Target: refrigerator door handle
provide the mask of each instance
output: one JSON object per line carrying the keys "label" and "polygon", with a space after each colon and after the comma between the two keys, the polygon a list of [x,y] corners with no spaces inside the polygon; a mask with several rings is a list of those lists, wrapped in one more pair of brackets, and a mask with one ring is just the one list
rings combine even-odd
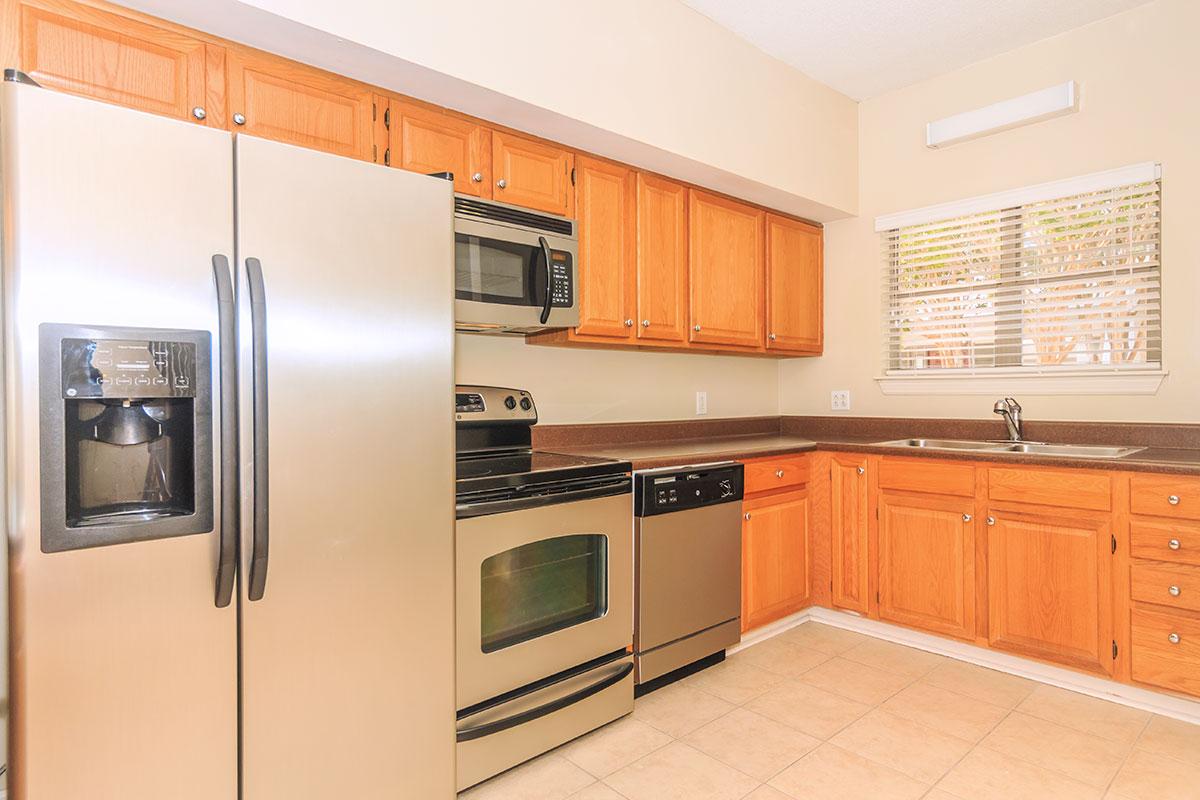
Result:
{"label": "refrigerator door handle", "polygon": [[265,286],[260,259],[251,257],[245,261],[249,288],[252,334],[253,457],[254,461],[253,478],[254,493],[253,514],[253,525],[249,571],[248,600],[255,601],[263,598],[267,575],[269,547],[269,494],[267,331]]}
{"label": "refrigerator door handle", "polygon": [[237,380],[234,295],[228,257],[219,254],[211,256],[218,303],[220,407],[221,428],[220,433],[220,479],[221,483],[219,549],[216,577],[215,605],[219,608],[227,607],[231,602],[237,565],[236,544],[240,533],[237,403]]}

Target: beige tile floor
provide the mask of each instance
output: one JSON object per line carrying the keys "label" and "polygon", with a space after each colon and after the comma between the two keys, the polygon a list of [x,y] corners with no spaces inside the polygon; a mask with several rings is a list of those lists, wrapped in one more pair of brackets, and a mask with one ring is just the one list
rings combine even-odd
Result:
{"label": "beige tile floor", "polygon": [[1098,798],[1109,800],[1178,800],[1200,798],[1200,727],[842,630],[809,622],[742,651],[721,664],[637,700],[632,714],[461,794],[462,800],[903,800],[996,800]]}

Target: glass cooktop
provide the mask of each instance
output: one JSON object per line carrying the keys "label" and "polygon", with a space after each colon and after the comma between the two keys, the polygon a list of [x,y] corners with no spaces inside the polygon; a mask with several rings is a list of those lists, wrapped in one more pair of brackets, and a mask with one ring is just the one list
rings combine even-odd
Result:
{"label": "glass cooktop", "polygon": [[527,451],[490,455],[460,456],[456,462],[456,484],[458,494],[501,488],[542,484],[630,472],[630,462],[611,459],[580,456],[542,451]]}

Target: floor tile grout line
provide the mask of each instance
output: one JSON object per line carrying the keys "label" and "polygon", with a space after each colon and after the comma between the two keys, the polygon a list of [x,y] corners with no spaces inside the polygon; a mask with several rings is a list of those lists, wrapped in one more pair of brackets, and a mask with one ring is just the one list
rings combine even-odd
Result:
{"label": "floor tile grout line", "polygon": [[1152,713],[1142,727],[1129,750],[1126,754],[1121,763],[1106,786],[1104,790],[1106,796],[1112,791],[1112,787],[1134,754],[1138,749],[1138,745],[1154,718]]}

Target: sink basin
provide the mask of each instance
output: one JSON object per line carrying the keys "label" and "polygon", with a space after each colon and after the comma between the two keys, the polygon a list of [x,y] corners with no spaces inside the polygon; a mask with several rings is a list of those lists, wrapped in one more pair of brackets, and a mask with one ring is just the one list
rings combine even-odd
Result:
{"label": "sink basin", "polygon": [[1055,444],[1035,442],[985,441],[962,440],[921,439],[913,438],[876,443],[881,446],[902,447],[954,451],[984,452],[998,455],[1011,454],[1028,454],[1082,458],[1115,459],[1125,457],[1145,449],[1141,447],[1122,447],[1091,445]]}

